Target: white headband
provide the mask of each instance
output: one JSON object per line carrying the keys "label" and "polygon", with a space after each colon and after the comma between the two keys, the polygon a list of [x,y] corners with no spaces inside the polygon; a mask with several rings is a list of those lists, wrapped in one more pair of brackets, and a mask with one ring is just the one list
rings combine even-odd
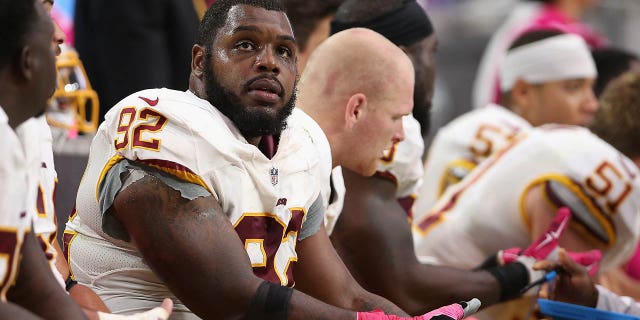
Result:
{"label": "white headband", "polygon": [[501,88],[503,92],[511,90],[517,80],[522,79],[529,83],[536,84],[545,82],[579,78],[592,78],[597,76],[597,71],[591,54],[586,44],[582,38],[573,34],[562,34],[528,44],[509,51],[506,55],[505,60],[501,67]]}

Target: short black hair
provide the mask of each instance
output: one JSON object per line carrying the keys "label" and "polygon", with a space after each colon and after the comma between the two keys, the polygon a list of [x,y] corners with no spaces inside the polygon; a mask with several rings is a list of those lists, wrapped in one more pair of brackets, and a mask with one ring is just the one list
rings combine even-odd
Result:
{"label": "short black hair", "polygon": [[529,31],[522,34],[515,39],[510,46],[508,50],[512,50],[519,47],[549,38],[560,35],[565,34],[565,33],[559,30],[555,29],[545,29],[543,30],[539,30]]}
{"label": "short black hair", "polygon": [[0,39],[3,43],[0,46],[0,68],[3,68],[11,62],[25,44],[27,36],[34,26],[34,23],[37,19],[36,1],[32,0],[0,0],[0,21],[3,21],[4,25],[0,30]]}
{"label": "short black hair", "polygon": [[218,31],[225,23],[230,9],[237,5],[247,5],[262,8],[268,10],[285,12],[285,6],[278,0],[217,0],[210,7],[205,14],[200,24],[199,29],[197,44],[204,46],[206,51],[210,50],[210,48],[217,35]]}
{"label": "short black hair", "polygon": [[602,93],[608,83],[615,78],[627,71],[630,67],[632,61],[640,61],[637,55],[622,49],[610,47],[610,48],[597,49],[591,52],[597,69],[598,74],[594,88],[594,92],[598,97]]}
{"label": "short black hair", "polygon": [[305,48],[310,36],[318,25],[319,21],[335,13],[344,0],[283,0],[286,10],[287,15],[289,18],[295,35],[296,41],[301,49]]}
{"label": "short black hair", "polygon": [[338,9],[334,18],[334,20],[344,23],[349,23],[372,20],[389,12],[400,7],[404,3],[408,0],[345,0]]}

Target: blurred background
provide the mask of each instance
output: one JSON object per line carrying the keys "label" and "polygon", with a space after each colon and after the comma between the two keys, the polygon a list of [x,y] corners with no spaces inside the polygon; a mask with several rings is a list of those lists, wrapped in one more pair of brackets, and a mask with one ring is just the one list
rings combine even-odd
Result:
{"label": "blurred background", "polygon": [[[457,116],[471,109],[473,84],[482,54],[491,36],[523,0],[417,0],[420,4],[426,8],[435,28],[439,41],[437,57],[436,87],[432,115],[431,138],[438,128]],[[637,32],[640,28],[640,0],[577,0],[594,4],[582,18],[582,22],[603,35],[609,41],[609,45],[629,50],[637,54],[640,50],[640,38]],[[91,135],[79,134],[79,138],[66,142],[63,147],[55,148],[56,164],[59,174],[58,200],[56,207],[58,214],[62,216],[69,214],[73,206],[75,192],[85,166]],[[75,0],[55,0],[53,16],[67,36],[66,43],[72,46],[78,45],[74,30]],[[197,24],[197,18],[212,0],[176,0],[195,6],[197,15],[194,24],[189,24],[189,29]],[[164,29],[176,29],[172,16],[163,21],[161,17],[159,22],[165,24]],[[86,68],[91,83],[99,81],[97,76],[92,74],[91,66]],[[101,116],[113,103],[104,103],[101,97]],[[142,88],[131,87],[129,93],[122,93],[121,98]],[[93,86],[99,96],[102,96],[100,86]],[[91,41],[92,34],[85,32],[86,41]],[[108,6],[118,6],[119,1],[113,1]],[[126,53],[121,53],[120,59],[128,59]],[[80,59],[84,60],[82,50],[78,50],[80,54]],[[118,25],[107,25],[107,30]],[[97,10],[94,14],[100,16],[101,12]],[[167,46],[174,44],[170,40]]]}

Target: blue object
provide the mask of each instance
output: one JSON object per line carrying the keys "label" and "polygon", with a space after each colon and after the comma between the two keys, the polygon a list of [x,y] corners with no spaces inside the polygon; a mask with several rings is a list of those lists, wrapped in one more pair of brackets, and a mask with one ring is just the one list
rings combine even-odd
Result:
{"label": "blue object", "polygon": [[548,282],[552,280],[557,276],[557,270],[553,270],[545,274],[545,276],[535,281],[521,289],[520,294],[523,294],[530,289],[538,285]]}
{"label": "blue object", "polygon": [[550,316],[555,320],[638,320],[640,318],[623,314],[572,304],[549,300],[543,299],[538,299],[538,303],[541,313],[545,315]]}

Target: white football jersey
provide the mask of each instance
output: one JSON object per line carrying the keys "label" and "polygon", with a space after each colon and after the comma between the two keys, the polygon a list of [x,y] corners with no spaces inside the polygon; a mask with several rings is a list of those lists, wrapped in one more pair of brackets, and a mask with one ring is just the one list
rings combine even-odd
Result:
{"label": "white football jersey", "polygon": [[[421,261],[469,269],[477,266],[489,256],[501,249],[512,247],[527,247],[531,241],[529,218],[523,204],[528,189],[537,185],[544,185],[547,198],[558,204],[557,193],[551,192],[552,186],[562,186],[558,190],[564,190],[563,199],[573,199],[573,206],[580,207],[581,217],[574,212],[572,225],[586,237],[606,243],[608,247],[603,252],[602,271],[620,264],[633,252],[640,228],[637,215],[640,204],[640,173],[637,167],[626,157],[584,128],[550,125],[531,130],[514,138],[511,144],[500,150],[483,162],[461,182],[450,187],[429,213],[415,218],[414,235],[416,253]],[[525,297],[514,301],[493,306],[477,314],[478,319],[503,320],[525,319],[533,301]],[[585,225],[595,225],[598,232],[590,231]]]}
{"label": "white football jersey", "polygon": [[[415,218],[414,233],[416,253],[423,261],[433,257],[438,264],[469,268],[476,267],[488,256],[508,247],[527,247],[531,241],[529,218],[523,204],[527,192],[532,186],[543,185],[550,200],[556,203],[563,201],[558,198],[575,200],[572,207],[579,206],[581,214],[574,212],[572,223],[583,235],[606,245],[601,266],[603,270],[623,263],[634,251],[640,229],[638,210],[640,206],[640,172],[633,162],[585,128],[567,126],[547,125],[516,136],[513,143],[497,152],[479,166],[461,182],[449,188],[429,213]],[[562,194],[549,190],[564,190]]]}
{"label": "white football jersey", "polygon": [[[295,250],[296,243],[305,233],[305,221],[321,221],[322,216],[307,215],[309,208],[320,196],[319,172],[323,170],[317,146],[308,132],[290,127],[282,132],[276,154],[269,160],[256,146],[247,142],[233,123],[208,102],[197,97],[189,91],[183,92],[164,89],[151,89],[134,93],[120,102],[108,112],[92,143],[88,164],[78,192],[75,212],[68,223],[64,238],[72,273],[76,280],[93,288],[103,299],[109,308],[118,313],[138,312],[156,306],[165,297],[173,297],[175,302],[173,317],[180,319],[191,319],[195,316],[169,292],[168,288],[153,273],[142,259],[135,245],[112,237],[105,232],[102,225],[103,212],[98,201],[98,191],[107,171],[120,160],[125,159],[150,166],[206,188],[216,199],[243,241],[255,273],[266,280],[289,286],[294,284],[291,265],[298,259]],[[263,239],[267,233],[283,235],[281,239]]]}
{"label": "white football jersey", "polygon": [[320,166],[319,179],[321,179],[321,192],[325,211],[324,222],[326,231],[330,235],[342,210],[345,192],[345,188],[340,165],[333,168],[330,144],[321,127],[307,114],[299,108],[295,108],[287,121],[289,129],[301,130],[309,135],[317,148],[320,159]]}
{"label": "white football jersey", "polygon": [[[391,149],[385,151],[385,155],[381,158],[375,175],[382,178],[392,181],[397,187],[396,196],[400,204],[405,210],[410,220],[413,214],[413,205],[417,196],[416,195],[422,179],[422,162],[421,158],[424,147],[423,140],[420,131],[420,125],[411,115],[403,117],[403,126],[405,133],[405,139],[399,143],[394,145]],[[346,190],[342,173],[342,168],[338,166],[331,171],[331,181],[329,192],[331,193],[330,202],[325,212],[325,228],[330,236],[343,209]]]}
{"label": "white football jersey", "polygon": [[325,211],[325,229],[329,235],[331,235],[344,206],[344,198],[346,193],[346,189],[342,173],[342,166],[336,166],[331,172],[330,184],[328,187],[330,194],[328,205]]}
{"label": "white football jersey", "polygon": [[415,205],[415,213],[422,214],[430,211],[438,199],[444,192],[447,187],[460,181],[478,164],[496,151],[503,147],[517,134],[532,127],[527,121],[516,114],[499,105],[491,104],[486,107],[469,112],[457,118],[445,126],[439,129],[428,151],[428,155],[425,164],[423,182],[418,193],[419,197]]}
{"label": "white football jersey", "polygon": [[0,155],[0,299],[6,302],[6,294],[10,286],[13,285],[18,271],[21,251],[25,233],[31,228],[31,217],[27,212],[27,203],[28,193],[27,167],[22,146],[17,136],[8,123],[8,117],[0,106],[0,147],[3,151]]}
{"label": "white football jersey", "polygon": [[58,273],[55,266],[56,250],[53,248],[52,243],[56,236],[57,227],[54,203],[55,199],[55,190],[57,183],[57,174],[54,167],[52,145],[52,135],[48,124],[44,115],[36,118],[32,118],[26,121],[18,127],[16,131],[20,140],[25,148],[25,154],[32,172],[30,179],[31,187],[35,193],[35,198],[31,199],[28,208],[30,214],[34,219],[34,232],[45,249],[45,253],[54,273]]}
{"label": "white football jersey", "polygon": [[401,205],[406,211],[409,218],[413,216],[413,207],[416,200],[418,191],[422,183],[423,173],[422,155],[424,150],[424,141],[421,135],[420,123],[411,115],[403,116],[403,125],[405,136],[404,140],[396,144],[389,150],[385,151],[385,155],[381,159],[377,169],[376,176],[388,179],[392,181],[396,184],[397,188],[396,196]]}

